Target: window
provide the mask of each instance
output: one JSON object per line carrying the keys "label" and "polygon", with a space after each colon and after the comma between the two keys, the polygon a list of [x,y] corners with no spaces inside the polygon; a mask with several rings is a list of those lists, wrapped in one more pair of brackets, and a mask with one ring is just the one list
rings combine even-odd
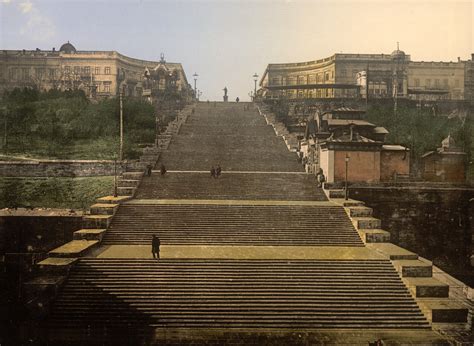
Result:
{"label": "window", "polygon": [[344,68],[342,71],[341,69],[340,76],[342,77],[346,77],[347,72]]}
{"label": "window", "polygon": [[299,76],[298,79],[298,84],[306,84],[305,81],[305,77],[303,76]]}
{"label": "window", "polygon": [[91,72],[89,71],[91,71],[90,66],[85,66],[84,69],[84,74],[86,75],[90,75]]}
{"label": "window", "polygon": [[29,79],[30,75],[30,69],[28,68],[22,68],[22,79],[24,80]]}
{"label": "window", "polygon": [[440,87],[440,80],[439,79],[435,79],[435,87],[438,88]]}
{"label": "window", "polygon": [[51,79],[55,79],[56,72],[55,69],[50,68],[49,71],[49,78]]}
{"label": "window", "polygon": [[449,87],[448,80],[449,79],[443,79],[443,85],[446,89],[447,88]]}
{"label": "window", "polygon": [[427,88],[431,87],[431,79],[426,79],[425,83]]}
{"label": "window", "polygon": [[329,79],[329,74],[327,71],[325,74],[325,81],[328,81]]}
{"label": "window", "polygon": [[335,70],[331,71],[331,77],[333,80],[334,76],[334,71]]}
{"label": "window", "polygon": [[70,74],[71,70],[71,67],[69,66],[65,66],[65,74]]}
{"label": "window", "polygon": [[109,73],[110,75],[111,71],[110,67],[105,67],[104,74],[108,75]]}
{"label": "window", "polygon": [[76,74],[80,74],[81,69],[80,66],[74,66],[74,73]]}
{"label": "window", "polygon": [[281,84],[278,82],[280,81],[278,77],[274,78],[272,78],[272,85],[277,85]]}
{"label": "window", "polygon": [[420,85],[420,80],[419,79],[415,79],[414,81],[415,83],[415,87],[419,87]]}
{"label": "window", "polygon": [[111,83],[109,82],[105,82],[104,85],[104,92],[110,93],[111,89]]}
{"label": "window", "polygon": [[455,86],[456,88],[459,87],[459,83],[460,84],[458,79],[456,79],[455,82]]}
{"label": "window", "polygon": [[18,69],[16,68],[11,68],[9,71],[9,76],[10,80],[16,80],[18,77]]}
{"label": "window", "polygon": [[99,75],[100,73],[100,67],[95,67],[94,75],[95,73],[95,75]]}

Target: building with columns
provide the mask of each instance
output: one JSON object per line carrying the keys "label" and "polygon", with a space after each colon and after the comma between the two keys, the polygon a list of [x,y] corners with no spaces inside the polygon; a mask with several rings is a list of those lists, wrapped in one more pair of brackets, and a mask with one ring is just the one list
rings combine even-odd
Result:
{"label": "building with columns", "polygon": [[266,99],[273,99],[286,98],[291,99],[324,98],[365,98],[368,92],[369,98],[398,98],[416,100],[473,100],[474,89],[472,60],[464,61],[459,58],[454,62],[434,62],[412,61],[410,56],[398,49],[390,54],[335,54],[329,57],[313,61],[296,63],[269,64],[265,70],[260,81],[259,95]]}
{"label": "building with columns", "polygon": [[15,88],[34,87],[40,90],[48,90],[54,88],[63,90],[74,89],[82,89],[89,97],[94,98],[117,96],[120,90],[125,90],[125,94],[131,96],[141,96],[143,92],[146,70],[153,70],[158,66],[165,66],[168,73],[173,76],[173,85],[177,91],[186,91],[190,89],[182,64],[166,62],[162,56],[160,61],[150,61],[131,58],[114,51],[89,51],[77,50],[71,43],[67,42],[61,46],[59,50],[54,49],[50,50],[0,50],[0,93],[6,90],[11,90]]}

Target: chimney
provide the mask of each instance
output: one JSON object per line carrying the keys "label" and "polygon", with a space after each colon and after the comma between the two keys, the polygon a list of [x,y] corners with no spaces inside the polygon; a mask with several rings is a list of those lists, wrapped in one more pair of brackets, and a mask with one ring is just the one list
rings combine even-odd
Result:
{"label": "chimney", "polygon": [[53,46],[52,51],[55,52],[55,47],[54,48]]}
{"label": "chimney", "polygon": [[460,57],[457,58],[459,63],[460,61],[461,63],[461,58]]}

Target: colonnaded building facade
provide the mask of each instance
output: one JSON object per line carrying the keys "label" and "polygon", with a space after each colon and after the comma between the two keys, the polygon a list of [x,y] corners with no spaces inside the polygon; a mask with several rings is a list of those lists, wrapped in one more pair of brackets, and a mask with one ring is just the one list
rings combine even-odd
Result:
{"label": "colonnaded building facade", "polygon": [[0,50],[0,93],[16,88],[33,87],[43,90],[55,89],[66,90],[82,89],[91,98],[116,96],[122,89],[127,96],[149,96],[152,83],[157,82],[154,86],[163,89],[172,84],[178,92],[193,92],[187,81],[185,73],[181,64],[165,62],[163,54],[160,61],[150,61],[131,58],[114,51],[78,51],[71,43],[67,42],[61,46],[59,50],[54,49],[50,50]]}
{"label": "colonnaded building facade", "polygon": [[335,54],[329,57],[313,61],[296,63],[269,64],[266,69],[260,81],[260,96],[267,99],[287,98],[291,99],[322,98],[353,98],[358,97],[365,98],[368,92],[370,98],[389,98],[394,97],[415,100],[457,100],[474,102],[474,53],[470,60],[464,61],[459,58],[454,62],[434,62],[412,61],[409,55],[398,49],[390,54]]}

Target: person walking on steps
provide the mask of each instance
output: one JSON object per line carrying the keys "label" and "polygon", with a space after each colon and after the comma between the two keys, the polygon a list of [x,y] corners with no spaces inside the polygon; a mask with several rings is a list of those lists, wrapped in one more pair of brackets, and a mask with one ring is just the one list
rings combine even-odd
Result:
{"label": "person walking on steps", "polygon": [[318,173],[317,172],[316,177],[318,182],[318,186],[319,188],[323,187],[324,181],[325,183],[325,177],[322,168],[319,168]]}
{"label": "person walking on steps", "polygon": [[220,166],[221,165],[217,165],[215,172],[215,178],[218,178],[221,174],[222,170]]}
{"label": "person walking on steps", "polygon": [[160,172],[162,176],[166,174],[167,171],[164,164],[162,164],[161,163]]}
{"label": "person walking on steps", "polygon": [[152,254],[154,259],[160,259],[160,239],[155,235],[153,235],[152,240]]}
{"label": "person walking on steps", "polygon": [[215,178],[216,176],[216,170],[214,166],[212,166],[210,171],[211,177]]}
{"label": "person walking on steps", "polygon": [[150,164],[149,163],[146,167],[146,176],[150,177],[152,172],[152,165]]}

